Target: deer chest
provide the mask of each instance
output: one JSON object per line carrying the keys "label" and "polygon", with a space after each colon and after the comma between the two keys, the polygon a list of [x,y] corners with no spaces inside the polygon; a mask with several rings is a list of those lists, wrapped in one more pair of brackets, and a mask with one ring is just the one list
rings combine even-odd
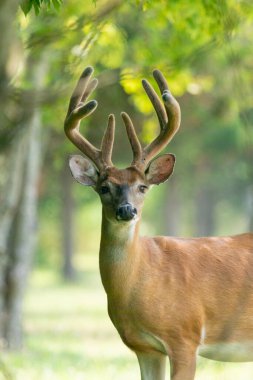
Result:
{"label": "deer chest", "polygon": [[165,343],[164,343],[162,338],[149,328],[145,321],[148,317],[142,318],[142,316],[135,312],[134,308],[119,301],[116,304],[108,300],[108,312],[110,317],[122,340],[130,349],[144,351],[148,352],[153,350],[163,352],[161,353],[166,353]]}

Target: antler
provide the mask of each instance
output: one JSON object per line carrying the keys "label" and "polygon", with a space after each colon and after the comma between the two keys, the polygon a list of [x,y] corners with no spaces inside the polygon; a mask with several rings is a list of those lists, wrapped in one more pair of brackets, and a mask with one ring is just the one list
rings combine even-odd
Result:
{"label": "antler", "polygon": [[111,159],[113,144],[114,140],[115,122],[114,114],[109,115],[108,124],[103,137],[101,145],[101,149],[98,149],[94,146],[79,133],[80,122],[82,119],[90,115],[97,107],[97,101],[93,100],[85,103],[91,93],[96,87],[98,83],[96,78],[90,80],[93,71],[93,67],[87,67],[83,72],[78,82],[70,99],[69,106],[64,125],[65,133],[72,143],[78,148],[89,158],[93,161],[99,170],[100,170],[113,165]]}
{"label": "antler", "polygon": [[133,152],[133,160],[131,165],[137,167],[142,170],[146,168],[146,167],[153,157],[157,155],[171,140],[179,128],[181,119],[180,106],[176,100],[169,91],[167,82],[162,73],[158,70],[154,70],[153,75],[159,87],[164,104],[164,106],[155,91],[148,81],[144,79],[142,82],[144,89],[153,105],[159,120],[160,128],[160,134],[148,145],[144,148],[142,148],[137,136],[132,122],[129,116],[124,112],[121,114],[124,122]]}

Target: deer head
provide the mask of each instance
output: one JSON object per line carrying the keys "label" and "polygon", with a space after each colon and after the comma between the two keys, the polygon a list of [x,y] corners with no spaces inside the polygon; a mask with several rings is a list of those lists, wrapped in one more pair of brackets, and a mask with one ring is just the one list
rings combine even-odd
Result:
{"label": "deer head", "polygon": [[158,157],[154,158],[171,140],[179,128],[180,124],[180,109],[179,105],[168,89],[167,83],[160,70],[154,70],[153,75],[161,92],[163,103],[151,85],[145,79],[141,82],[156,112],[160,126],[160,134],[146,147],[142,148],[130,118],[125,112],[121,114],[133,152],[133,160],[130,166],[124,169],[119,169],[114,166],[111,158],[114,139],[115,123],[115,117],[111,114],[108,120],[108,124],[103,137],[100,150],[96,148],[80,134],[79,129],[81,120],[91,114],[97,108],[97,103],[94,99],[86,102],[90,94],[96,87],[98,83],[97,79],[91,79],[93,68],[88,66],[82,74],[71,97],[65,123],[65,133],[72,142],[88,158],[78,155],[71,156],[69,163],[73,177],[83,185],[92,187],[99,195],[102,203],[106,218],[114,222],[136,220],[140,216],[145,194],[150,186],[154,184],[159,184],[167,180],[174,170],[175,156],[171,154],[164,154]]}

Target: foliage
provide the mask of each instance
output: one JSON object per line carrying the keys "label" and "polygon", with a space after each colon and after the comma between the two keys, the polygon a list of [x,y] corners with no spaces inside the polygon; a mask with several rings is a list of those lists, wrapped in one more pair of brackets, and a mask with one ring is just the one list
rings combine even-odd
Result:
{"label": "foliage", "polygon": [[60,7],[63,1],[64,0],[21,0],[21,4],[20,5],[25,15],[26,15],[30,12],[33,7],[34,10],[36,15],[38,15],[43,5],[44,6],[48,8],[54,7],[58,11]]}

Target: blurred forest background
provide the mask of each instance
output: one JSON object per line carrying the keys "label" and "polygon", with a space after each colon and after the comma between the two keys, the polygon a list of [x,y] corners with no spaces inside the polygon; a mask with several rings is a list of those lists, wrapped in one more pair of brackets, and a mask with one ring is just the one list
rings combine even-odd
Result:
{"label": "blurred forest background", "polygon": [[[76,151],[63,134],[63,124],[71,92],[84,67],[92,64],[100,84],[94,96],[100,104],[95,113],[85,121],[82,132],[95,144],[99,144],[107,121],[108,113],[116,113],[117,130],[113,161],[120,167],[129,165],[131,153],[119,113],[126,110],[131,116],[144,145],[159,132],[155,113],[141,86],[143,76],[152,82],[151,76],[153,68],[159,68],[168,80],[171,91],[178,99],[182,112],[181,129],[166,151],[177,154],[177,163],[173,178],[160,187],[152,190],[146,202],[142,228],[144,234],[162,234],[184,236],[224,235],[253,231],[253,2],[249,0],[113,0],[0,0],[0,98],[1,104],[0,123],[0,346],[2,353],[0,364],[0,379],[86,379],[133,379],[139,377],[137,363],[121,342],[106,316],[106,304],[98,273],[98,254],[100,227],[100,203],[93,191],[74,184],[68,169],[68,156]],[[224,379],[241,378],[241,366],[215,364],[202,360],[198,379]],[[244,365],[244,380],[253,378],[253,368]]]}

